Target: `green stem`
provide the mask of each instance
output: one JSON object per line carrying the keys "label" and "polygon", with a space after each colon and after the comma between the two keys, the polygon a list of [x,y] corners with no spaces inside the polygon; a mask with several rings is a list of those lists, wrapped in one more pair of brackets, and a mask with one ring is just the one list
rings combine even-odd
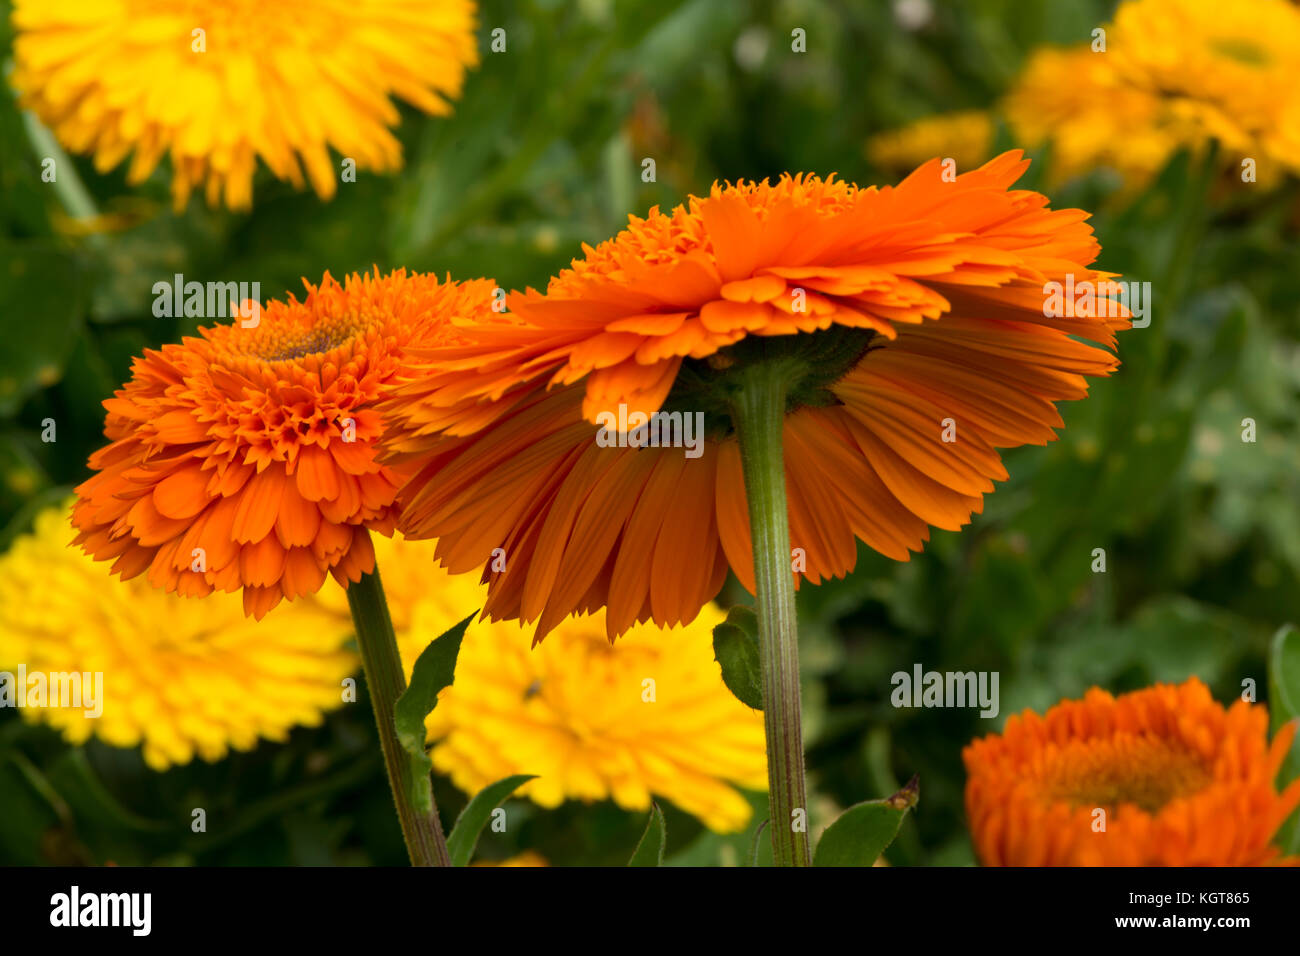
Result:
{"label": "green stem", "polygon": [[404,838],[412,864],[416,866],[451,866],[435,802],[430,814],[421,813],[411,801],[413,774],[418,772],[398,739],[395,721],[395,704],[406,688],[406,682],[377,566],[373,573],[367,574],[346,589],[389,780]]}
{"label": "green stem", "polygon": [[760,362],[745,370],[731,399],[733,421],[738,434],[751,527],[762,667],[764,713],[767,747],[772,840],[775,860],[778,866],[807,866],[811,863],[807,827],[805,774],[802,742],[797,627],[787,508],[782,434],[790,369],[780,360]]}

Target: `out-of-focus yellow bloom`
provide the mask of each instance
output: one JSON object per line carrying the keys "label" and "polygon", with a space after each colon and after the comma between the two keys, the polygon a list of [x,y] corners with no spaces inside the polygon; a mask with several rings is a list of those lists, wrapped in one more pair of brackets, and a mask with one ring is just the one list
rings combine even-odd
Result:
{"label": "out-of-focus yellow bloom", "polygon": [[[428,722],[435,767],[468,794],[515,773],[536,774],[518,793],[549,809],[569,799],[591,802],[610,798],[628,810],[647,811],[653,795],[669,800],[716,831],[742,830],[751,816],[750,804],[731,784],[757,790],[767,789],[763,716],[736,700],[724,685],[712,649],[712,629],[725,615],[709,604],[691,624],[668,629],[638,624],[612,644],[605,636],[604,612],[565,620],[539,646],[531,647],[528,633],[515,622],[476,621],[467,629],[458,660],[454,685],[444,690]],[[426,644],[484,604],[486,590],[473,575],[449,575],[434,565],[434,542],[375,538],[375,549],[407,674]],[[346,614],[341,591],[326,588],[313,599]]]}
{"label": "out-of-focus yellow bloom", "polygon": [[69,504],[40,512],[32,534],[20,536],[0,559],[0,672],[16,675],[25,667],[29,703],[38,679],[52,687],[51,674],[91,674],[80,682],[88,691],[102,674],[102,714],[96,717],[83,691],[81,706],[55,706],[48,692],[42,706],[22,707],[24,717],[50,724],[72,743],[82,743],[92,735],[113,746],[142,746],[145,761],[157,771],[195,758],[217,761],[231,749],[251,750],[261,738],[282,742],[295,725],[318,726],[324,712],[343,704],[343,680],[357,671],[357,658],[344,647],[351,635],[332,615],[301,602],[278,608],[259,624],[244,615],[239,597],[220,593],[202,599],[184,598],[152,588],[142,577],[124,583],[109,575],[108,568],[70,546]]}
{"label": "out-of-focus yellow bloom", "polygon": [[449,99],[460,95],[466,68],[477,64],[474,0],[59,0],[14,0],[14,83],[24,107],[32,109],[70,151],[94,154],[96,169],[107,172],[134,152],[128,174],[131,184],[146,180],[164,154],[171,156],[173,201],[180,209],[194,188],[203,187],[209,204],[241,209],[250,207],[256,158],[260,157],[275,175],[301,189],[305,178],[322,198],[332,198],[344,167],[330,158],[330,148],[362,170],[391,171],[401,166],[401,146],[390,131],[400,118],[391,97],[398,97],[433,115],[450,113]]}
{"label": "out-of-focus yellow bloom", "polygon": [[1108,41],[1108,51],[1114,51],[1116,74],[1129,86],[1142,89],[1170,103],[1174,110],[1232,152],[1266,158],[1300,172],[1300,7],[1288,0],[1134,0],[1120,5]]}
{"label": "out-of-focus yellow bloom", "polygon": [[1282,0],[1238,0],[1227,5],[1216,0],[1134,0],[1121,5],[1112,24],[1106,25],[1106,50],[1094,52],[1089,44],[1069,49],[1044,48],[1033,54],[1002,106],[1016,141],[1030,147],[1051,143],[1053,178],[1060,180],[1100,166],[1117,170],[1129,185],[1140,186],[1158,172],[1179,148],[1201,153],[1213,139],[1221,143],[1224,165],[1238,170],[1243,159],[1255,159],[1257,181],[1274,182],[1286,171],[1300,172],[1300,8]]}
{"label": "out-of-focus yellow bloom", "polygon": [[926,117],[900,128],[876,134],[867,142],[867,157],[879,168],[893,172],[908,171],[934,157],[954,160],[959,173],[977,167],[991,157],[995,123],[987,110],[967,110]]}
{"label": "out-of-focus yellow bloom", "polygon": [[1195,148],[1206,144],[1195,123],[1147,91],[1126,85],[1117,75],[1110,54],[1095,53],[1087,46],[1068,49],[1044,48],[1034,53],[1002,105],[1015,141],[1034,148],[1050,142],[1052,152],[1050,170],[1052,180],[1058,182],[1097,168],[1109,168],[1117,171],[1127,184],[1141,184],[1154,176],[1180,147]]}

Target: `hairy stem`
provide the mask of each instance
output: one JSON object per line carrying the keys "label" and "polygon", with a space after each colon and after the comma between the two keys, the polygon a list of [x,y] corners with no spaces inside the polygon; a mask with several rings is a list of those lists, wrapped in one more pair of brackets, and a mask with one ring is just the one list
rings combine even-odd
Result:
{"label": "hairy stem", "polygon": [[418,772],[398,739],[395,721],[395,704],[407,687],[392,624],[377,566],[375,571],[365,575],[346,590],[362,657],[365,676],[371,699],[388,776],[405,842],[412,864],[416,866],[451,866],[435,802],[431,813],[421,813],[410,799],[412,775]]}

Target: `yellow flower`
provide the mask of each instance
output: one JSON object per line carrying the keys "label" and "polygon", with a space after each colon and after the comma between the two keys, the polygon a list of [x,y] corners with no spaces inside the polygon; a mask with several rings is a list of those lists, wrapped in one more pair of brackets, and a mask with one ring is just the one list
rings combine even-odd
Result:
{"label": "yellow flower", "polygon": [[1228,150],[1244,155],[1261,154],[1294,170],[1300,170],[1300,42],[1300,8],[1288,0],[1136,0],[1120,5],[1108,41],[1108,50],[1114,51],[1116,73],[1130,86],[1143,89],[1166,100],[1180,116],[1196,123],[1204,135],[1218,139]]}
{"label": "yellow flower", "polygon": [[994,129],[993,119],[985,110],[967,110],[926,117],[900,128],[876,134],[869,140],[866,151],[868,158],[877,166],[888,171],[908,171],[936,156],[955,160],[957,169],[962,172],[977,167],[990,158]]}
{"label": "yellow flower", "polygon": [[37,679],[49,688],[52,674],[91,674],[80,682],[88,693],[102,674],[101,716],[83,692],[80,706],[28,706],[20,709],[26,718],[48,723],[76,745],[93,736],[120,748],[142,745],[145,761],[157,771],[199,757],[214,762],[231,750],[251,750],[260,738],[283,742],[294,725],[318,726],[323,712],[343,704],[343,681],[357,670],[357,660],[344,646],[351,634],[331,615],[301,602],[277,608],[259,624],[244,616],[239,596],[220,593],[201,599],[187,599],[152,588],[142,577],[125,583],[109,576],[107,567],[70,546],[69,504],[40,512],[33,533],[18,537],[0,560],[0,671],[16,676],[25,667],[28,703]]}
{"label": "yellow flower", "polygon": [[1244,158],[1255,159],[1259,182],[1276,181],[1284,170],[1300,171],[1300,9],[1283,0],[1237,0],[1229,5],[1214,0],[1134,0],[1120,5],[1114,22],[1106,25],[1106,50],[1094,52],[1089,44],[1067,49],[1045,48],[1034,53],[1004,101],[1003,109],[1016,140],[1030,146],[1051,142],[1054,178],[1060,180],[1100,166],[1116,169],[1130,186],[1145,184],[1180,149],[1202,152],[1212,139],[1221,143],[1227,166],[1237,169]]}
{"label": "yellow flower", "polygon": [[[762,791],[767,787],[763,715],[743,705],[725,688],[712,652],[712,629],[725,615],[709,604],[690,625],[666,629],[638,624],[612,644],[605,636],[604,612],[566,619],[540,645],[530,648],[529,635],[517,622],[476,621],[468,628],[459,655],[454,686],[444,690],[428,722],[435,768],[468,794],[513,773],[538,775],[517,792],[550,809],[570,798],[587,802],[611,799],[626,810],[647,811],[653,795],[670,801],[719,832],[742,830],[751,816],[751,806],[731,784]],[[375,550],[408,676],[418,653],[448,628],[483,606],[487,591],[474,575],[451,575],[434,566],[435,541],[375,538]],[[327,589],[313,599],[345,615],[347,603],[338,589]]]}
{"label": "yellow flower", "polygon": [[1016,140],[1033,148],[1049,142],[1052,150],[1050,173],[1055,183],[1098,168],[1113,168],[1128,185],[1141,185],[1157,174],[1180,147],[1204,146],[1204,137],[1193,122],[1178,117],[1170,105],[1145,90],[1127,85],[1117,76],[1113,58],[1084,46],[1070,49],[1044,48],[1034,53],[1001,106]]}
{"label": "yellow flower", "polygon": [[330,147],[360,170],[391,171],[401,166],[401,148],[389,129],[400,121],[393,95],[433,115],[450,113],[449,99],[460,95],[466,68],[477,64],[474,0],[60,0],[15,0],[14,83],[24,107],[32,109],[70,151],[94,154],[96,169],[107,172],[134,150],[127,180],[134,184],[147,179],[165,152],[172,156],[172,199],[179,210],[195,187],[204,186],[208,203],[239,209],[250,207],[257,156],[279,177],[301,189],[305,178],[322,198],[332,198],[343,167],[330,159]]}

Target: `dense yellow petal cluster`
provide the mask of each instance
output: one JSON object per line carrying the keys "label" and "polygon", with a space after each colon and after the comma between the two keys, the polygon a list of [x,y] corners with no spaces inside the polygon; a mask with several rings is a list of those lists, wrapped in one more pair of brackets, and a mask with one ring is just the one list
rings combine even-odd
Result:
{"label": "dense yellow petal cluster", "polygon": [[1063,178],[1100,165],[1117,169],[1130,184],[1147,181],[1180,147],[1201,152],[1212,139],[1221,145],[1227,166],[1237,167],[1243,159],[1254,159],[1259,181],[1274,180],[1285,171],[1300,172],[1300,8],[1286,0],[1131,0],[1120,5],[1112,23],[1105,25],[1105,48],[1042,49],[1034,55],[1004,103],[1007,119],[1018,141],[1027,145],[1052,144],[1055,177]]}
{"label": "dense yellow petal cluster", "polygon": [[233,750],[251,750],[261,738],[282,742],[295,725],[318,726],[324,712],[343,704],[343,681],[357,670],[357,658],[345,646],[351,635],[333,616],[304,602],[279,607],[258,624],[244,615],[238,596],[217,593],[202,600],[184,598],[152,588],[142,577],[123,583],[110,576],[107,567],[68,545],[74,535],[68,521],[70,504],[39,513],[32,534],[20,536],[0,559],[0,671],[15,675],[24,667],[30,685],[37,675],[102,673],[102,714],[93,717],[84,697],[81,706],[25,706],[21,712],[29,719],[47,722],[75,744],[94,736],[113,746],[142,746],[145,761],[158,771],[199,757],[214,762]]}
{"label": "dense yellow petal cluster", "polygon": [[[690,625],[666,629],[639,624],[612,644],[605,636],[604,612],[566,619],[540,644],[530,649],[528,634],[517,623],[476,621],[466,630],[452,687],[445,689],[428,723],[435,767],[468,794],[514,773],[538,775],[517,792],[547,808],[571,799],[591,802],[610,798],[627,810],[647,810],[653,796],[666,799],[720,832],[742,829],[751,817],[751,806],[732,784],[760,791],[767,787],[763,716],[737,701],[723,684],[712,650],[712,629],[725,615],[709,604]],[[375,538],[375,550],[408,675],[419,652],[448,628],[483,606],[487,589],[472,575],[450,575],[433,565],[435,542]],[[344,615],[347,606],[339,589],[325,589],[315,599]]]}
{"label": "dense yellow petal cluster", "polygon": [[1127,184],[1136,185],[1149,181],[1180,148],[1201,149],[1207,143],[1204,134],[1188,111],[1123,82],[1115,70],[1115,59],[1084,46],[1070,49],[1046,48],[1034,52],[1002,106],[1016,140],[1034,147],[1051,144],[1050,173],[1057,182],[1100,168],[1114,169]]}
{"label": "dense yellow petal cluster", "polygon": [[[22,99],[71,151],[93,154],[97,170],[108,171],[133,153],[127,181],[138,184],[149,176],[165,153],[171,157],[173,202],[181,208],[194,188],[203,187],[209,204],[241,209],[251,205],[253,175],[259,156],[273,174],[301,189],[305,179],[323,199],[333,196],[346,159],[362,170],[391,171],[401,166],[401,146],[390,131],[401,118],[391,97],[398,97],[431,114],[450,113],[449,99],[460,95],[466,68],[477,64],[474,0],[60,0],[14,0],[15,69],[11,79]],[[343,159],[331,161],[330,148]]]}
{"label": "dense yellow petal cluster", "polygon": [[[1093,41],[1068,48],[1046,47],[1035,50],[1001,103],[992,112],[1005,118],[1015,145],[1051,148],[1051,180],[1058,182],[1100,167],[1115,170],[1129,187],[1138,188],[1155,176],[1181,148],[1201,154],[1213,140],[1220,143],[1224,167],[1239,171],[1242,160],[1254,159],[1256,182],[1271,183],[1300,170],[1300,7],[1285,0],[1128,0]],[[992,153],[992,118],[981,111],[962,111],[924,118],[902,128],[878,134],[868,142],[867,155],[883,169],[904,169],[936,156],[956,158],[960,170],[982,162]]]}

